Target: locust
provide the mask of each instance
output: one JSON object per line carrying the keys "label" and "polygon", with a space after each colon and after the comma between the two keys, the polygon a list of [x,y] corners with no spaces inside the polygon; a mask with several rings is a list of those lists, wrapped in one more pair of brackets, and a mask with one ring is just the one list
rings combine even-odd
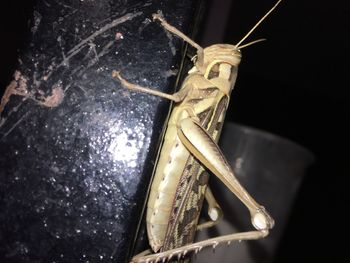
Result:
{"label": "locust", "polygon": [[[182,39],[196,49],[197,53],[193,60],[194,65],[183,82],[179,91],[173,94],[168,94],[132,83],[123,78],[119,72],[114,69],[112,76],[120,82],[122,86],[132,91],[141,92],[157,96],[173,101],[174,106],[168,121],[163,143],[155,170],[148,199],[146,215],[146,225],[149,241],[152,251],[148,250],[133,257],[131,262],[163,262],[174,258],[181,259],[191,252],[197,252],[203,248],[211,246],[215,248],[218,244],[225,243],[229,244],[233,241],[250,240],[259,239],[267,236],[270,230],[274,225],[274,221],[265,208],[252,197],[236,178],[232,169],[217,144],[223,124],[231,93],[236,81],[238,67],[241,60],[241,54],[240,49],[262,40],[254,41],[244,45],[241,44],[255,29],[277,6],[282,1],[279,0],[255,25],[236,45],[226,44],[216,44],[203,48],[167,22],[160,12],[153,14],[153,20],[158,20],[165,29]],[[219,178],[225,185],[249,210],[254,231],[235,233],[217,237],[194,243],[193,242],[196,231],[213,226],[218,223],[223,214],[208,184],[209,171]],[[210,220],[198,225],[199,216],[204,199],[208,202],[208,215]]]}

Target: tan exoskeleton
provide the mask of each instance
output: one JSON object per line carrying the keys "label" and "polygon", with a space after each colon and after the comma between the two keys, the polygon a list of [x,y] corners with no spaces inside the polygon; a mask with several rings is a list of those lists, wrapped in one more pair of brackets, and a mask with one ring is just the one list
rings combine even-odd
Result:
{"label": "tan exoskeleton", "polygon": [[[123,86],[129,89],[162,97],[174,101],[175,105],[170,116],[148,199],[146,220],[148,237],[151,248],[157,254],[151,254],[147,251],[133,257],[132,262],[139,262],[165,261],[175,257],[180,258],[192,251],[197,252],[204,247],[210,246],[214,247],[223,242],[228,243],[232,241],[257,239],[267,236],[274,223],[272,217],[266,212],[265,208],[256,202],[237,180],[231,168],[219,148],[217,144],[232,90],[236,81],[237,71],[241,58],[240,49],[257,41],[244,45],[240,45],[251,33],[272,11],[280,2],[279,0],[275,5],[246,35],[237,45],[217,44],[203,49],[197,44],[175,28],[168,24],[160,14],[154,14],[153,18],[160,21],[164,28],[181,38],[197,49],[194,67],[190,70],[179,91],[171,95],[133,84],[122,78],[118,71],[113,71],[113,77],[117,78]],[[196,230],[212,226],[217,223],[222,214],[221,210],[207,185],[208,177],[206,170],[217,176],[241,201],[248,208],[255,231],[237,233],[213,238],[192,244]],[[208,214],[211,221],[197,226],[200,212],[204,197],[208,202]]]}

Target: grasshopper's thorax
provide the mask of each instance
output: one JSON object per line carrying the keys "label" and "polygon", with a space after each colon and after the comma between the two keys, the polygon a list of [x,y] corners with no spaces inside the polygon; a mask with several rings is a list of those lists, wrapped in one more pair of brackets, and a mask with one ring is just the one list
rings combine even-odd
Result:
{"label": "grasshopper's thorax", "polygon": [[234,45],[226,44],[216,44],[203,49],[203,61],[196,60],[195,64],[196,68],[204,75],[210,71],[219,71],[214,67],[217,67],[217,64],[224,63],[229,64],[234,67],[238,67],[241,59],[241,52]]}
{"label": "grasshopper's thorax", "polygon": [[234,86],[233,83],[235,80],[232,73],[233,71],[237,72],[237,69],[241,59],[241,52],[236,46],[228,44],[215,44],[204,49],[202,55],[198,54],[194,63],[194,67],[189,71],[189,74],[194,73],[198,73],[210,82],[216,87],[229,97],[231,90]]}

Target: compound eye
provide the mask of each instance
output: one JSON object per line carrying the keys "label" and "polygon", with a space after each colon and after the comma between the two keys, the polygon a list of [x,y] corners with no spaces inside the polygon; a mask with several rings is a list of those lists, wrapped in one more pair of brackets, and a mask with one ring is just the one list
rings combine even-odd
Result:
{"label": "compound eye", "polygon": [[233,55],[238,56],[236,55],[241,56],[241,49],[237,48],[239,49],[235,49]]}

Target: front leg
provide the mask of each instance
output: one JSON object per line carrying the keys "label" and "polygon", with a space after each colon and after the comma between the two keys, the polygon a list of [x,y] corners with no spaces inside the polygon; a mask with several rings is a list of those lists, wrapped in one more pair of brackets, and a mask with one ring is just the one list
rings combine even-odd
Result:
{"label": "front leg", "polygon": [[127,89],[135,91],[149,94],[167,99],[173,101],[177,103],[182,101],[186,96],[189,90],[189,89],[184,88],[177,92],[173,94],[169,94],[158,91],[147,87],[143,87],[136,84],[134,84],[128,81],[121,76],[119,71],[113,70],[112,75],[115,79],[119,80],[122,86]]}

